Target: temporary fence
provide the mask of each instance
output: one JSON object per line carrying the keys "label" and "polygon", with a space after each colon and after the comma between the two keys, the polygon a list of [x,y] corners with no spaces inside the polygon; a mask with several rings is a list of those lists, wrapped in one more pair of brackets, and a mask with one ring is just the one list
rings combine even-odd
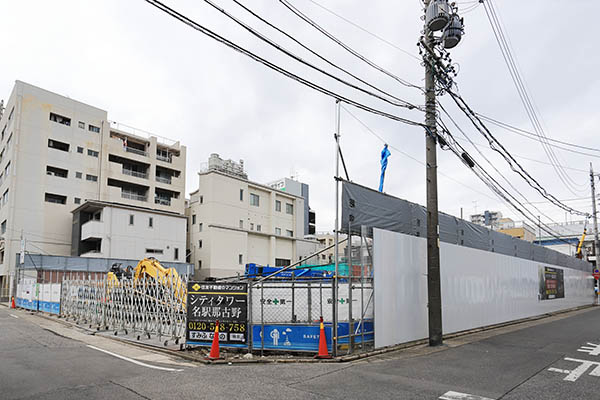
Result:
{"label": "temporary fence", "polygon": [[160,340],[172,340],[177,344],[185,335],[186,316],[185,309],[187,277],[169,277],[156,279],[146,276],[136,279],[131,278],[111,279],[105,274],[101,279],[64,279],[62,283],[61,308],[61,315],[82,325],[88,325],[93,328],[117,333],[137,334],[137,338],[155,336]]}

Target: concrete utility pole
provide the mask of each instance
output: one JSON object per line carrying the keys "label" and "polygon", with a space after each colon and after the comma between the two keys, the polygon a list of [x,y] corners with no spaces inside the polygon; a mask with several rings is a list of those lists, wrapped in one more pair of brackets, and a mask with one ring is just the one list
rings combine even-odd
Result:
{"label": "concrete utility pole", "polygon": [[[425,61],[425,87],[426,115],[425,122],[427,127],[426,138],[426,163],[427,231],[427,264],[428,312],[429,346],[437,346],[443,344],[442,333],[442,312],[440,274],[439,239],[437,178],[437,133],[435,79],[432,64]],[[425,22],[425,44],[432,50],[435,46],[435,40],[432,32]],[[424,0],[424,9],[427,10],[431,0]]]}
{"label": "concrete utility pole", "polygon": [[590,178],[591,188],[592,204],[592,208],[594,228],[594,251],[596,262],[596,268],[600,267],[599,266],[599,257],[600,251],[599,238],[597,218],[596,202],[595,189],[595,175],[594,175],[592,163],[590,161]]}

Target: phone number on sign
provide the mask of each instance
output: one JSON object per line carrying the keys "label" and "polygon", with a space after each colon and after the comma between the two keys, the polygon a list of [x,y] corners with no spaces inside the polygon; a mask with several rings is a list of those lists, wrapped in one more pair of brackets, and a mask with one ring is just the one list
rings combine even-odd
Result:
{"label": "phone number on sign", "polygon": [[[224,332],[238,332],[242,333],[246,331],[246,323],[230,323],[224,322],[219,324],[219,331]],[[190,321],[188,321],[188,329],[191,331],[195,330],[210,331],[214,331],[216,325],[214,322]]]}

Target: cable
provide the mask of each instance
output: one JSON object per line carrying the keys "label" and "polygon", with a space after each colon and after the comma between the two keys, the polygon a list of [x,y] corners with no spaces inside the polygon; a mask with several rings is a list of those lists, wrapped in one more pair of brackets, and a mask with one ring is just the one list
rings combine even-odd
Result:
{"label": "cable", "polygon": [[[384,144],[388,144],[389,147],[395,151],[416,162],[423,166],[426,166],[426,163],[416,158],[410,154],[404,151],[399,148],[392,145],[382,137],[373,130],[365,123],[354,114],[342,105],[341,108],[350,116],[355,120],[368,132],[378,139]],[[443,171],[438,171],[439,174],[452,181],[470,190],[488,198],[492,200],[496,200],[496,199],[483,192],[469,186],[442,172]]]}
{"label": "cable", "polygon": [[[476,114],[482,119],[499,127],[506,129],[507,131],[515,133],[521,136],[529,138],[538,141],[530,136],[537,136],[536,134],[513,126],[484,115],[479,113]],[[576,144],[558,140],[557,139],[547,138],[547,140],[553,142],[563,144],[567,146],[588,150],[598,152],[600,152],[600,149],[596,148],[578,145]],[[574,152],[575,153],[592,157],[600,157],[600,155],[595,155],[593,154],[575,151],[561,146],[551,145],[551,146],[568,151]]]}
{"label": "cable", "polygon": [[413,87],[422,90],[420,86],[415,85],[399,77],[374,63],[367,58],[351,48],[340,40],[328,32],[323,28],[288,2],[287,0],[278,0],[282,4],[295,15],[310,25],[351,54],[375,69],[381,72],[402,84],[409,87]]}
{"label": "cable", "polygon": [[167,14],[185,24],[211,38],[266,66],[271,69],[312,89],[344,102],[355,107],[396,121],[415,126],[424,126],[424,124],[404,118],[370,107],[334,92],[301,77],[267,60],[227,39],[165,5],[161,2],[157,0],[144,0],[148,3]]}
{"label": "cable", "polygon": [[322,56],[295,38],[265,19],[237,0],[233,0],[235,4],[242,8],[256,18],[278,32],[282,34],[299,45],[306,50],[331,66],[345,73],[353,78],[377,91],[390,97],[402,103],[402,104],[395,103],[374,94],[363,89],[359,88],[328,73],[303,60],[290,52],[282,48],[269,39],[258,33],[245,24],[229,14],[224,10],[218,7],[208,0],[204,0],[209,4],[248,30],[253,34],[285,54],[310,67],[326,75],[355,89],[359,90],[383,100],[391,104],[404,107],[422,109],[381,89],[380,89],[360,78],[343,68],[338,66],[328,59]]}
{"label": "cable", "polygon": [[553,149],[549,147],[545,133],[538,116],[533,102],[528,92],[525,84],[519,70],[509,43],[503,31],[502,26],[493,4],[493,0],[489,0],[484,3],[485,11],[501,51],[519,95],[540,142],[549,160],[552,164],[559,178],[567,188],[570,191],[576,195],[575,191],[579,191],[576,186],[584,187],[584,185],[578,185],[564,170]]}
{"label": "cable", "polygon": [[[401,48],[396,45],[390,41],[376,34],[369,31],[363,27],[352,21],[340,15],[328,8],[319,3],[314,0],[307,0],[309,1],[317,6],[322,9],[340,19],[362,31],[386,44],[399,51],[415,59],[420,62],[423,61],[418,56],[414,55],[408,51]],[[418,0],[422,7],[423,5],[420,0]]]}

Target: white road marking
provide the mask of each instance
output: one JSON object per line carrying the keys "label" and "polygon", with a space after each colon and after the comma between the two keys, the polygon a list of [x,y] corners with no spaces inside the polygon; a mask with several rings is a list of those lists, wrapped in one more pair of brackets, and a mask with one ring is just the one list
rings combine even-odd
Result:
{"label": "white road marking", "polygon": [[461,393],[459,392],[449,391],[438,398],[441,400],[494,400],[492,399],[480,396],[469,394]]}
{"label": "white road marking", "polygon": [[19,317],[15,315],[11,314],[9,314],[11,317],[16,318],[18,319]]}
{"label": "white road marking", "polygon": [[593,376],[600,377],[600,362],[570,358],[566,357],[568,358],[564,358],[565,361],[577,362],[581,364],[572,370],[564,370],[556,368],[549,368],[548,371],[562,373],[568,375],[562,380],[574,382],[585,373],[587,372],[590,367],[595,367],[588,375]]}
{"label": "white road marking", "polygon": [[138,365],[150,368],[159,370],[175,372],[180,372],[184,369],[178,369],[156,366],[144,363],[134,359],[117,354],[97,347],[91,345],[87,345],[87,347],[97,350],[121,359]]}
{"label": "white road marking", "polygon": [[593,356],[597,356],[600,355],[600,345],[588,342],[586,346],[582,346],[576,351],[587,353]]}

